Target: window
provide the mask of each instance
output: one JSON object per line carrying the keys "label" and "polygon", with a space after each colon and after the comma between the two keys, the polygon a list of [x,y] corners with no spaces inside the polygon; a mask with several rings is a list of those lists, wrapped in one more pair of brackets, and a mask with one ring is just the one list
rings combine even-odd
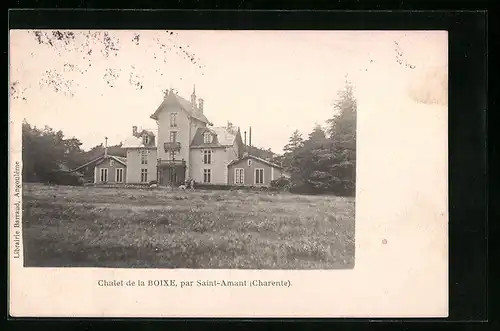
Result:
{"label": "window", "polygon": [[211,164],[211,159],[212,151],[210,150],[204,150],[203,153],[203,160],[204,164]]}
{"label": "window", "polygon": [[248,166],[251,166],[252,162],[252,161],[250,158],[248,161]]}
{"label": "window", "polygon": [[211,169],[204,169],[204,175],[203,179],[204,183],[211,183]]}
{"label": "window", "polygon": [[242,168],[236,168],[235,171],[235,178],[234,180],[235,184],[244,184],[244,169]]}
{"label": "window", "polygon": [[115,180],[118,184],[119,183],[123,182],[123,168],[117,168],[115,174]]}
{"label": "window", "polygon": [[144,135],[143,138],[143,143],[144,145],[148,145],[150,142],[150,136],[148,135]]}
{"label": "window", "polygon": [[177,132],[175,131],[171,131],[170,134],[170,142],[175,142],[177,141],[176,137],[177,139]]}
{"label": "window", "polygon": [[144,182],[148,182],[148,169],[141,169],[141,182],[146,183]]}
{"label": "window", "polygon": [[148,164],[148,152],[147,150],[143,150],[140,152],[141,156],[141,164]]}
{"label": "window", "polygon": [[108,180],[108,169],[106,168],[101,168],[100,171],[100,181],[103,182],[107,182]]}
{"label": "window", "polygon": [[170,116],[170,127],[177,127],[176,119],[177,117],[177,113],[171,113]]}
{"label": "window", "polygon": [[264,184],[264,169],[255,169],[255,184]]}
{"label": "window", "polygon": [[114,165],[114,160],[110,160],[110,166],[113,167]]}
{"label": "window", "polygon": [[170,160],[175,160],[176,152],[174,151],[170,151],[169,156],[170,154]]}
{"label": "window", "polygon": [[211,133],[208,133],[208,132],[204,134],[204,143],[206,143],[207,144],[212,142],[212,137]]}

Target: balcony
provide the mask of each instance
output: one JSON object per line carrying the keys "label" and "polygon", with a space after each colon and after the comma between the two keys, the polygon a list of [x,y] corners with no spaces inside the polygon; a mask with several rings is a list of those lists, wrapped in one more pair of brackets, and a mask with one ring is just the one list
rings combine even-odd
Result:
{"label": "balcony", "polygon": [[165,167],[184,167],[186,166],[186,162],[183,160],[170,160],[158,159],[158,166],[162,168]]}
{"label": "balcony", "polygon": [[165,152],[176,151],[180,151],[181,147],[180,142],[165,142],[164,144],[164,148]]}

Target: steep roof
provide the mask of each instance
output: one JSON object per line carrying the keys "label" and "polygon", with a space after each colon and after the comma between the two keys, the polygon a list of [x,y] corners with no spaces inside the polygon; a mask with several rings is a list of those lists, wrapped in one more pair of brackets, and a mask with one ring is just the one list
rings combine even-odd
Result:
{"label": "steep roof", "polygon": [[[92,149],[88,151],[83,153],[84,160],[92,160],[104,155],[104,151],[105,147],[101,144],[100,146],[97,146]],[[108,155],[121,156],[125,157],[126,155],[126,149],[122,148],[122,143],[118,144],[120,145],[108,146]]]}
{"label": "steep roof", "polygon": [[[156,148],[156,146],[152,144],[146,145],[145,145],[143,140],[142,137],[137,137],[133,135],[129,136],[123,141],[122,148],[128,149],[129,148]],[[154,136],[153,132],[151,134]]]}
{"label": "steep roof", "polygon": [[[209,127],[205,128],[198,128],[191,142],[191,147],[223,147],[232,146],[237,136],[237,132],[234,128],[222,127]],[[209,131],[213,137],[212,143],[204,143],[204,134]]]}
{"label": "steep roof", "polygon": [[[127,165],[126,158],[122,157],[112,156],[114,155],[108,155],[107,157],[108,159],[112,159],[126,166]],[[95,164],[97,165],[105,161],[104,156]]]}
{"label": "steep roof", "polygon": [[121,163],[125,165],[126,165],[127,159],[126,157],[112,156],[119,161],[123,162]]}
{"label": "steep roof", "polygon": [[149,117],[156,120],[157,120],[159,114],[165,106],[175,104],[179,105],[189,116],[194,118],[204,123],[211,124],[210,122],[196,104],[196,102],[194,105],[189,101],[176,94],[174,91],[170,91],[163,101],[153,114]]}
{"label": "steep roof", "polygon": [[141,136],[145,134],[152,136],[155,136],[155,133],[151,130],[150,130],[139,128],[138,131],[138,136]]}
{"label": "steep roof", "polygon": [[279,169],[283,169],[283,167],[274,163],[252,155],[247,155],[243,157],[243,158],[231,161],[228,165],[228,167],[239,163],[248,159],[252,159],[263,163],[275,168]]}
{"label": "steep roof", "polygon": [[[76,172],[81,169],[85,167],[95,163],[96,164],[104,160],[104,154],[100,156],[78,167],[69,171],[74,172]],[[107,157],[115,160],[118,162],[119,162],[126,166],[127,165],[125,156],[123,157],[111,155],[107,154],[109,155]]]}

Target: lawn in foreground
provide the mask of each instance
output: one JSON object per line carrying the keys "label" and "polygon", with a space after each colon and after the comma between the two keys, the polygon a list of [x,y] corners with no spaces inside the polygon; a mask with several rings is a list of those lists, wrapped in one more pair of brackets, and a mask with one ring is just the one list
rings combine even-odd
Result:
{"label": "lawn in foreground", "polygon": [[263,192],[221,191],[169,192],[164,190],[132,189],[111,189],[87,187],[48,186],[37,184],[23,184],[23,225],[24,259],[26,267],[196,268],[283,269],[319,269],[352,268],[354,264],[354,199],[329,196],[304,196]]}

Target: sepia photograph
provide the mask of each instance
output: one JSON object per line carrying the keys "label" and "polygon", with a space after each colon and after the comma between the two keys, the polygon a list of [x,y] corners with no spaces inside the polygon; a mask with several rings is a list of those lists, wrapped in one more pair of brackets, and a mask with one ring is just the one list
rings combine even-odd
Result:
{"label": "sepia photograph", "polygon": [[[283,58],[283,47],[290,43],[312,44],[306,34],[297,34],[298,40],[281,39],[279,33],[159,31],[17,31],[13,33],[11,51],[24,50],[14,62],[23,64],[16,69],[19,80],[12,82],[12,94],[23,107],[22,148],[24,266],[30,267],[200,268],[271,269],[338,269],[354,267],[356,136],[356,96],[347,72],[336,66],[327,67],[313,58],[323,55],[307,48],[294,49],[294,57]],[[308,78],[321,71],[324,82],[319,90]],[[197,55],[197,47],[204,50],[202,58]],[[220,45],[208,50],[207,44]],[[348,46],[348,40],[338,40]]]}
{"label": "sepia photograph", "polygon": [[448,315],[448,36],[446,31],[296,30],[111,30],[13,29],[9,36],[10,279],[11,309],[16,316],[81,317],[433,317]]}

